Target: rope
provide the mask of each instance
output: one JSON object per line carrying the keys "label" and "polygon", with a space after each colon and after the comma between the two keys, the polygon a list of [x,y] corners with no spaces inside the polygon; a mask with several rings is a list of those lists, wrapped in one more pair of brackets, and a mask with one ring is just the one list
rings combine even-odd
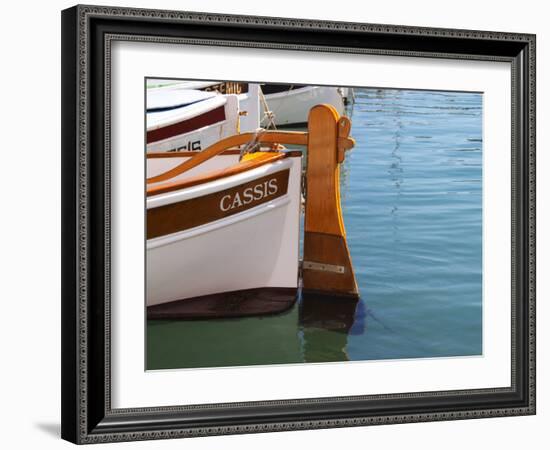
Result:
{"label": "rope", "polygon": [[244,156],[249,153],[253,153],[257,151],[260,146],[259,141],[261,137],[262,137],[266,130],[263,128],[259,128],[254,131],[254,135],[252,139],[247,143],[241,147],[239,157],[240,162]]}
{"label": "rope", "polygon": [[274,115],[272,111],[270,110],[262,90],[260,86],[259,92],[260,94],[260,100],[264,109],[264,118],[268,118],[268,124],[266,128],[269,129],[277,129],[277,128],[274,121]]}

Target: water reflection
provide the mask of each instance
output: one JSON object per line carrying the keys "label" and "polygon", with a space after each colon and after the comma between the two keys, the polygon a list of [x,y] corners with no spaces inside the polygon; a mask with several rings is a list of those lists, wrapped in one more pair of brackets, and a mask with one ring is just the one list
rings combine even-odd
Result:
{"label": "water reflection", "polygon": [[400,200],[402,193],[402,185],[404,178],[402,164],[402,157],[400,153],[401,146],[402,132],[403,127],[401,101],[401,91],[396,91],[395,96],[391,102],[391,106],[388,108],[390,113],[393,117],[394,126],[393,137],[393,146],[390,157],[391,162],[388,169],[389,177],[395,193],[390,212],[392,220],[393,235],[395,243],[399,241],[398,227],[398,216]]}
{"label": "water reflection", "polygon": [[358,299],[336,298],[314,295],[307,295],[302,297],[299,306],[299,324],[302,331],[302,351],[304,362],[343,361],[349,360],[346,350],[348,336],[355,322]]}

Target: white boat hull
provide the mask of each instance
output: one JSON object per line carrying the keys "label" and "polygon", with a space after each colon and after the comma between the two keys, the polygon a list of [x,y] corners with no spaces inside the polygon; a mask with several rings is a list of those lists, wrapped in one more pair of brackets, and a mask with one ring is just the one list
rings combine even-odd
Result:
{"label": "white boat hull", "polygon": [[240,174],[178,191],[147,198],[147,210],[219,192],[289,169],[288,188],[286,194],[233,215],[182,231],[147,240],[147,305],[152,306],[179,300],[226,292],[257,288],[275,287],[282,288],[296,288],[298,280],[298,260],[301,157],[289,157]]}
{"label": "white boat hull", "polygon": [[153,152],[182,151],[202,151],[220,140],[235,133],[237,128],[236,124],[224,121],[219,123],[198,129],[191,132],[179,135],[157,142],[147,145],[147,152]]}
{"label": "white boat hull", "polygon": [[[212,124],[189,131],[151,142],[147,144],[147,152],[186,151],[201,151],[226,137],[239,133],[239,100],[237,95],[229,95],[225,96],[218,96],[187,108],[182,108],[182,115],[180,119],[182,121],[193,119],[193,115],[186,112],[192,109],[197,109],[197,115],[207,113],[221,102],[223,105],[225,119]],[[149,133],[165,126],[172,126],[178,122],[177,110],[158,113],[148,113],[147,118],[147,132]],[[169,120],[166,120],[166,125],[162,123],[150,125],[153,121],[158,122],[157,118],[159,114],[168,115],[172,115]],[[202,103],[208,103],[212,103],[211,109],[201,110],[200,108]],[[219,99],[218,103],[214,102]]]}
{"label": "white boat hull", "polygon": [[[337,87],[321,86],[307,86],[302,88],[294,89],[283,92],[265,95],[265,99],[269,110],[273,115],[275,126],[281,126],[307,123],[310,109],[315,106],[321,104],[329,104],[335,107],[339,115],[344,114],[344,101],[341,89]],[[269,126],[269,121],[264,117],[261,123],[262,128]]]}

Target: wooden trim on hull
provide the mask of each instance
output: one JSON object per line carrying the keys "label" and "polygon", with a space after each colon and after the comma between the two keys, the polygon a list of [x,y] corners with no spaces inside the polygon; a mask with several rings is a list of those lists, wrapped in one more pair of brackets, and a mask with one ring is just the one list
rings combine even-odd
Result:
{"label": "wooden trim on hull", "polygon": [[284,158],[285,154],[277,152],[271,152],[260,155],[256,158],[246,161],[242,161],[237,164],[224,169],[221,169],[187,178],[182,180],[164,183],[153,186],[147,187],[147,197],[175,191],[206,183],[231,176],[239,174],[276,161]]}
{"label": "wooden trim on hull", "polygon": [[[202,151],[184,150],[178,150],[176,151],[161,151],[147,152],[146,158],[157,159],[163,159],[187,157],[192,157],[198,155]],[[228,149],[219,154],[219,156],[234,155],[239,155],[241,152],[241,150],[237,148],[231,148],[233,149]],[[283,151],[285,157],[297,157],[302,156],[302,151],[298,150],[288,150],[290,151]],[[269,150],[273,150],[271,147]],[[279,149],[284,150],[284,148]]]}
{"label": "wooden trim on hull", "polygon": [[189,320],[253,316],[280,313],[289,309],[295,304],[298,296],[298,288],[267,287],[220,293],[191,298],[147,307],[147,320],[178,320],[185,319]]}

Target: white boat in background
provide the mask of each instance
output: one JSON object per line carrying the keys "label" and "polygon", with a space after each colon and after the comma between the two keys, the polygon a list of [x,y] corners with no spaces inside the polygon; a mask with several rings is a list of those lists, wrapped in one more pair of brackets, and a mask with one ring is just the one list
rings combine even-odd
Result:
{"label": "white boat in background", "polygon": [[[271,128],[306,124],[309,110],[317,104],[331,104],[339,114],[343,114],[347,103],[353,100],[353,89],[345,87],[297,85],[293,84],[264,84],[240,82],[224,82],[208,80],[190,80],[184,81],[156,79],[147,79],[147,97],[158,98],[166,102],[166,108],[174,103],[170,96],[178,98],[187,95],[192,96],[198,92],[204,94],[205,99],[215,95],[223,97],[238,96],[237,111],[234,102],[229,101],[225,109],[225,116],[228,123],[220,123],[221,115],[212,113],[202,118],[207,120],[205,128],[192,130],[193,134],[188,135],[188,128],[196,125],[193,121],[182,127],[185,132],[164,142],[150,141],[148,132],[148,151],[176,151],[205,149],[217,135],[220,139],[235,133],[253,131],[260,127]],[[180,113],[188,120],[187,106],[182,105],[172,114],[158,114],[159,120],[168,117],[173,120]],[[156,120],[154,111],[149,111],[147,128],[149,132],[149,118]],[[173,130],[178,130],[177,126],[171,124]],[[203,125],[202,120],[197,120],[198,125]]]}
{"label": "white boat in background", "polygon": [[226,137],[239,132],[239,101],[236,95],[230,95],[224,96],[209,92],[163,88],[147,93],[147,128],[146,139],[148,152],[163,151],[201,150]]}
{"label": "white boat in background", "polygon": [[265,99],[265,103],[264,107],[267,111],[261,121],[261,127],[269,127],[272,123],[276,126],[284,126],[302,124],[307,123],[309,110],[314,106],[318,104],[329,104],[333,106],[339,114],[343,114],[345,109],[345,100],[349,94],[349,89],[329,86],[311,86],[284,84],[264,84],[261,89]]}
{"label": "white boat in background", "polygon": [[179,89],[173,86],[169,86],[163,88],[151,89],[147,91],[146,111],[152,113],[166,111],[188,106],[215,97],[217,93],[193,89]]}
{"label": "white boat in background", "polygon": [[253,131],[259,128],[260,119],[259,94],[259,85],[251,85],[246,93],[238,94],[221,94],[214,90],[210,91],[198,90],[212,86],[214,82],[183,82],[147,90],[147,152],[170,151],[200,151],[226,137],[242,132]]}
{"label": "white boat in background", "polygon": [[240,94],[246,92],[247,90],[248,83],[225,81],[199,80],[158,79],[149,78],[148,77],[146,85],[148,90],[166,88],[190,90],[188,89],[210,91],[222,94]]}

